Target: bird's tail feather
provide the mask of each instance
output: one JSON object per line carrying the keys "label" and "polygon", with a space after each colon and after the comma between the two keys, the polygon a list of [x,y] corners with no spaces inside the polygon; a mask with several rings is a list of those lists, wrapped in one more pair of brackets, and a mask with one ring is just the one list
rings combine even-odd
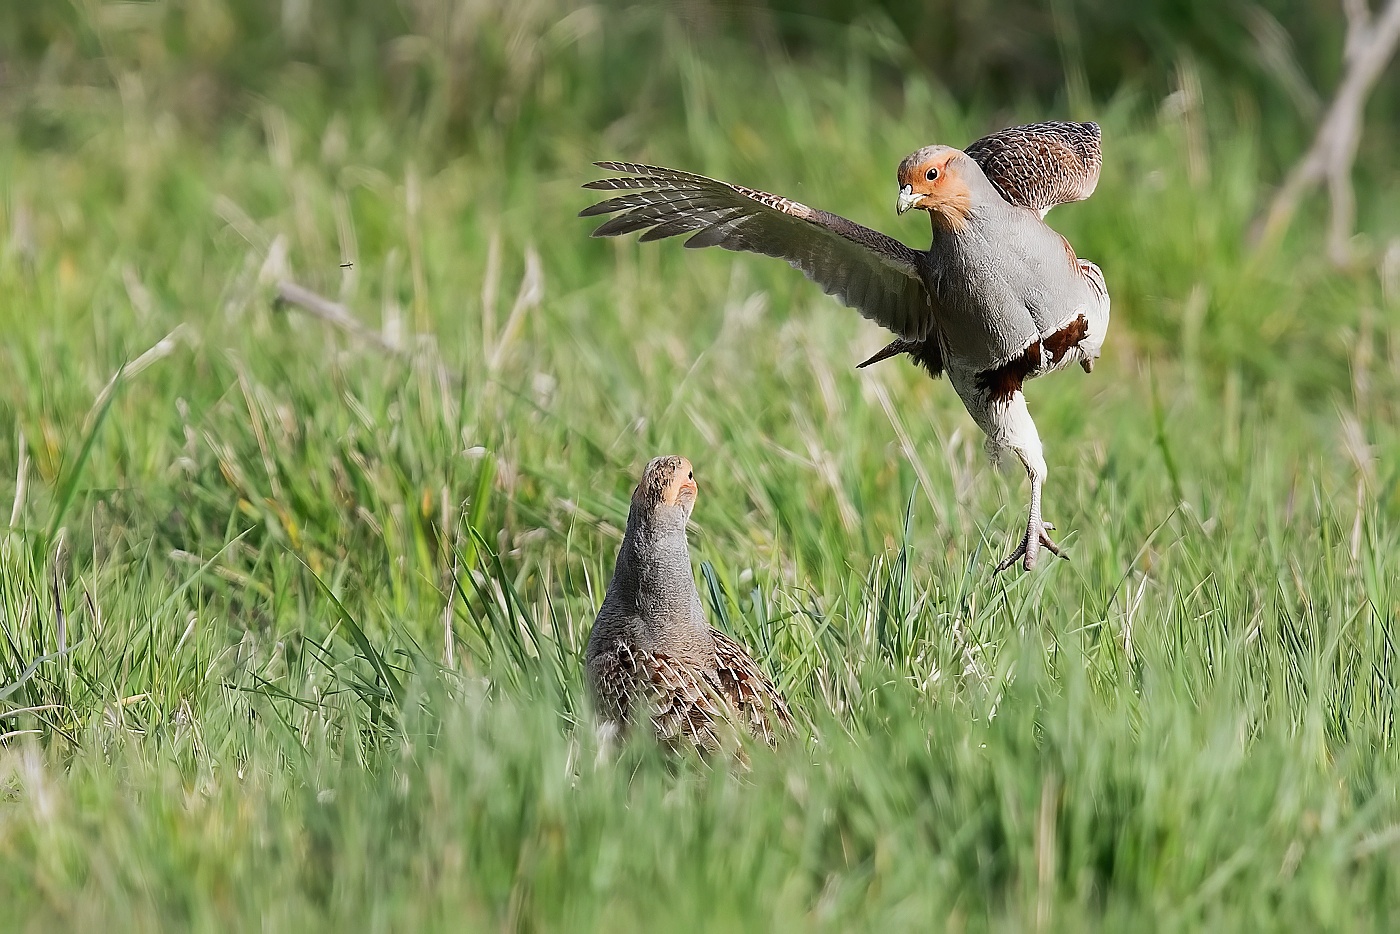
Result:
{"label": "bird's tail feather", "polygon": [[913,343],[903,338],[897,338],[888,345],[861,363],[857,364],[857,368],[864,368],[902,353],[908,352],[914,347]]}

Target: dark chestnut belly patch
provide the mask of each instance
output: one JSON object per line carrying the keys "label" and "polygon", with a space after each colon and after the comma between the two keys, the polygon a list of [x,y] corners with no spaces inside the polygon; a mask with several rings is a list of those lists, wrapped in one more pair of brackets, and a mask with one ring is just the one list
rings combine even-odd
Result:
{"label": "dark chestnut belly patch", "polygon": [[1045,350],[1049,352],[1051,365],[1057,365],[1071,349],[1075,347],[1088,335],[1089,327],[1087,318],[1081,313],[1072,321],[1044,339],[1043,343]]}
{"label": "dark chestnut belly patch", "polygon": [[[1020,355],[1003,365],[983,371],[977,375],[977,386],[993,401],[1006,401],[1016,392],[1021,390],[1026,379],[1042,370],[1043,364],[1047,368],[1057,366],[1071,349],[1077,346],[1088,336],[1089,326],[1086,316],[1080,313],[1074,320],[1045,338],[1032,343]],[[1085,371],[1092,365],[1086,361]]]}
{"label": "dark chestnut belly patch", "polygon": [[1040,367],[1042,358],[1041,341],[1036,341],[1031,344],[1017,357],[1005,364],[979,373],[976,378],[978,386],[993,401],[1005,401],[1022,389],[1025,379]]}

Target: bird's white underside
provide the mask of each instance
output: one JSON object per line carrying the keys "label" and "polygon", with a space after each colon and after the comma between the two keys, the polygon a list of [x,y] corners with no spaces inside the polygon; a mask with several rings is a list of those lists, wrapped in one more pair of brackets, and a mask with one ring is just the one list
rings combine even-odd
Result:
{"label": "bird's white underside", "polygon": [[995,461],[1008,451],[1015,455],[1025,468],[1032,481],[1044,479],[1048,472],[1038,432],[1029,412],[1028,405],[1023,392],[1017,391],[1005,401],[993,401],[988,407],[988,424],[983,426],[988,436],[987,445],[989,453]]}

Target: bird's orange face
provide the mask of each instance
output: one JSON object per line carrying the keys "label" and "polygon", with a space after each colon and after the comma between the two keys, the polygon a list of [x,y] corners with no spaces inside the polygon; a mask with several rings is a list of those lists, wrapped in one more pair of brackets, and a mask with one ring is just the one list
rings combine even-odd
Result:
{"label": "bird's orange face", "polygon": [[664,488],[663,501],[668,504],[681,506],[689,511],[693,506],[698,495],[698,486],[694,478],[693,467],[686,458],[679,457],[670,477]]}
{"label": "bird's orange face", "polygon": [[962,227],[970,217],[972,200],[970,190],[959,170],[960,161],[969,157],[960,151],[949,147],[938,146],[924,148],[906,158],[899,168],[898,179],[900,187],[897,209],[899,215],[914,207],[941,216],[954,227]]}
{"label": "bird's orange face", "polygon": [[653,459],[648,465],[635,495],[642,497],[644,501],[656,505],[678,506],[684,510],[687,517],[693,509],[698,493],[698,488],[691,463],[684,457],[670,455]]}

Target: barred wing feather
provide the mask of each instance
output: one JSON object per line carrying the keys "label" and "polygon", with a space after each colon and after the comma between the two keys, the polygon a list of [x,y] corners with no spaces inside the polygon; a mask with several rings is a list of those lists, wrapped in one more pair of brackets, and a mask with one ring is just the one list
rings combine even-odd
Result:
{"label": "barred wing feather", "polygon": [[975,160],[1008,203],[1035,209],[1043,216],[1056,205],[1087,199],[1096,188],[1102,163],[1100,127],[1096,124],[1055,121],[1012,127],[985,136],[966,147],[965,152]]}
{"label": "barred wing feather", "polygon": [[599,162],[598,167],[628,175],[587,183],[585,189],[627,192],[586,208],[579,216],[616,215],[596,228],[593,236],[614,236],[643,229],[643,242],[689,233],[687,248],[718,246],[727,250],[752,252],[784,259],[829,293],[866,317],[910,340],[923,340],[933,332],[934,311],[918,270],[919,253],[899,241],[846,219],[779,196],[674,169],[624,162]]}

